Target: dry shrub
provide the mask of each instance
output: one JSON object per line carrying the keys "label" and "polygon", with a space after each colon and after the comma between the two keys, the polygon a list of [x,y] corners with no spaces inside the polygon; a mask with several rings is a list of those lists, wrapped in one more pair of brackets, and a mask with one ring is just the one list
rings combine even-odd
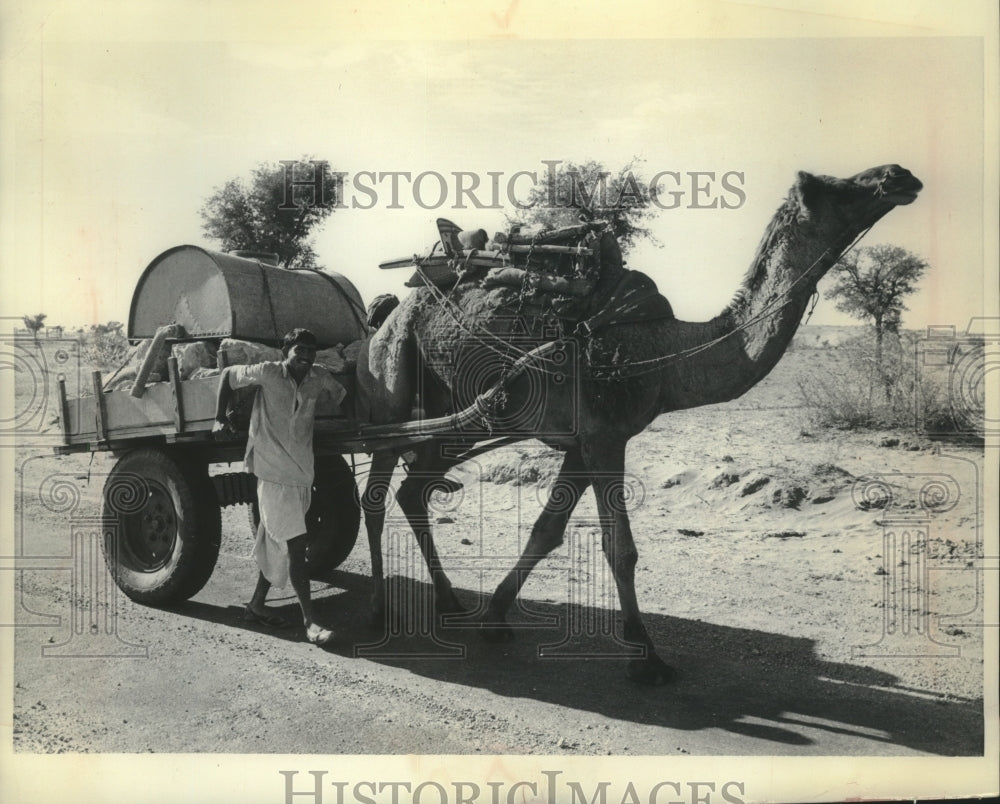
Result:
{"label": "dry shrub", "polygon": [[130,347],[120,326],[98,325],[92,327],[86,339],[83,351],[85,360],[104,371],[111,371],[119,368],[129,357]]}
{"label": "dry shrub", "polygon": [[798,383],[800,395],[807,408],[810,425],[844,430],[867,429],[888,429],[917,430],[931,434],[946,434],[968,431],[968,421],[957,421],[950,401],[948,372],[951,366],[929,367],[919,363],[917,347],[919,335],[904,332],[899,336],[885,336],[881,368],[876,360],[873,335],[860,337],[836,349],[829,360],[816,363]]}

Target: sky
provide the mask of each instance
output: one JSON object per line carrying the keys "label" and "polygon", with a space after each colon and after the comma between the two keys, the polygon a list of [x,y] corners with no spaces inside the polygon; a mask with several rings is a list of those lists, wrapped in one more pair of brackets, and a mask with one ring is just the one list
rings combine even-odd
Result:
{"label": "sky", "polygon": [[[529,25],[526,36],[513,34],[503,13],[529,14],[534,4],[492,4],[467,35],[441,36],[426,19],[410,36],[376,4],[368,26],[333,10],[315,24],[293,4],[285,19],[256,17],[226,26],[225,3],[206,3],[204,27],[189,16],[165,18],[156,4],[103,3],[100,24],[74,5],[56,3],[41,22],[19,17],[5,29],[1,140],[3,151],[3,282],[2,316],[46,311],[49,323],[74,325],[126,319],[136,280],[149,262],[167,248],[186,243],[218,248],[203,232],[198,211],[215,188],[259,164],[312,156],[349,175],[401,172],[439,174],[449,182],[443,200],[434,174],[421,181],[419,201],[405,178],[394,205],[388,180],[364,179],[379,195],[353,194],[366,209],[337,209],[316,233],[319,264],[350,277],[367,301],[381,292],[405,293],[406,270],[378,271],[378,263],[423,251],[436,237],[435,218],[448,217],[464,228],[504,229],[504,209],[458,209],[454,173],[497,174],[502,195],[519,170],[544,175],[546,160],[599,160],[614,170],[636,157],[643,176],[676,171],[685,194],[678,209],[659,210],[649,225],[662,245],[641,244],[629,257],[629,265],[652,275],[680,318],[698,320],[714,316],[731,297],[769,220],[800,170],[844,177],[885,162],[902,164],[926,183],[916,204],[892,211],[861,245],[891,242],[913,251],[932,266],[903,319],[906,327],[965,323],[990,311],[983,288],[997,285],[984,250],[984,192],[996,165],[985,165],[984,41],[917,20],[817,22],[817,16],[770,10],[784,25],[752,27],[753,38],[731,35],[722,21],[661,18],[629,27],[596,20],[584,39],[557,38]],[[693,172],[715,173],[701,202],[725,194],[719,182],[727,172],[746,197],[733,208],[691,209]],[[814,324],[852,323],[824,298],[811,318]],[[531,182],[522,174],[514,190]]]}

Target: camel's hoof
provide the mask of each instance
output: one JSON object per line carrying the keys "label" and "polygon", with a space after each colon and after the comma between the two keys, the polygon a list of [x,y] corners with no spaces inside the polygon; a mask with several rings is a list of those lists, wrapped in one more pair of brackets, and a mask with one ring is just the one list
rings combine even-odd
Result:
{"label": "camel's hoof", "polygon": [[388,620],[387,599],[384,593],[376,593],[370,599],[370,612],[368,618],[368,623],[371,628],[388,627]]}
{"label": "camel's hoof", "polygon": [[369,627],[377,629],[387,627],[388,623],[387,615],[385,610],[372,610],[369,616],[368,621]]}
{"label": "camel's hoof", "polygon": [[655,654],[651,653],[644,659],[636,659],[629,662],[627,673],[630,680],[640,684],[651,686],[662,685],[674,681],[677,676],[676,670],[665,663]]}
{"label": "camel's hoof", "polygon": [[514,635],[513,629],[505,622],[488,622],[484,621],[480,623],[480,635],[487,642],[496,644],[513,641]]}
{"label": "camel's hoof", "polygon": [[435,602],[436,608],[439,615],[460,615],[468,613],[466,609],[462,606],[452,591],[447,594],[437,597]]}

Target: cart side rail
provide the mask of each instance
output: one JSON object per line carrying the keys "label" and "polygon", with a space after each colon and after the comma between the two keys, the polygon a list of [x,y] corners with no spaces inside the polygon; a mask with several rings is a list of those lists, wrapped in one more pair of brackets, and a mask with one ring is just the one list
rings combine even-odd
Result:
{"label": "cart side rail", "polygon": [[[94,374],[95,395],[71,400],[65,400],[63,385],[60,389],[64,442],[57,452],[120,450],[132,442],[160,439],[167,443],[211,443],[217,403],[218,377],[183,380],[178,379],[174,357],[169,381],[148,386],[142,396],[137,398],[126,391],[102,392],[99,371]],[[558,342],[550,342],[535,349],[515,362],[502,380],[481,395],[466,409],[444,417],[375,425],[358,423],[336,415],[333,408],[317,409],[316,452],[371,452],[383,449],[404,449],[439,435],[458,434],[480,441],[501,434],[492,432],[492,410],[511,381],[546,358],[547,353],[558,346]]]}

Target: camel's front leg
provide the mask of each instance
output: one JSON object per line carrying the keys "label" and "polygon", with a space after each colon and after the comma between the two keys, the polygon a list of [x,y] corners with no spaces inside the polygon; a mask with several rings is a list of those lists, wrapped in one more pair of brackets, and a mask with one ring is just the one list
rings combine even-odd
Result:
{"label": "camel's front leg", "polygon": [[385,622],[386,600],[382,548],[382,537],[386,512],[386,503],[392,476],[397,460],[396,454],[391,452],[374,452],[363,497],[363,503],[371,560],[372,582],[370,615],[372,624],[376,626]]}
{"label": "camel's front leg", "polygon": [[661,684],[673,679],[674,671],[660,659],[643,623],[635,591],[634,574],[638,556],[631,531],[627,509],[624,476],[625,442],[602,445],[601,449],[588,449],[585,454],[594,489],[602,532],[602,547],[615,579],[624,619],[624,636],[626,641],[641,644],[645,650],[644,658],[630,660],[627,674],[632,680],[646,684]]}
{"label": "camel's front leg", "polygon": [[579,451],[574,449],[567,452],[558,476],[550,488],[546,505],[534,525],[524,550],[517,563],[499,585],[493,595],[481,622],[483,637],[489,641],[497,641],[510,638],[514,635],[506,621],[506,614],[530,573],[541,559],[562,544],[567,523],[579,500],[589,483]]}

